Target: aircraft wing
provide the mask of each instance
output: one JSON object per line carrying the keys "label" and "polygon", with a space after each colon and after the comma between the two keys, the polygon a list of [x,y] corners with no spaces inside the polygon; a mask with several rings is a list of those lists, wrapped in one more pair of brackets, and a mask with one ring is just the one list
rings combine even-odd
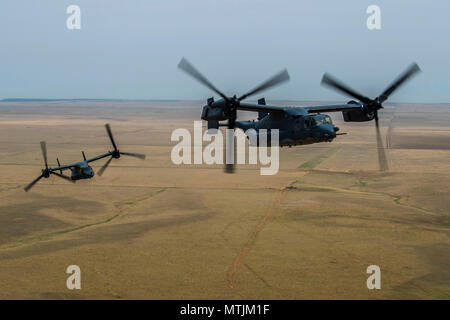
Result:
{"label": "aircraft wing", "polygon": [[304,107],[307,111],[309,113],[333,112],[347,111],[356,110],[361,110],[361,106],[358,104],[344,104],[340,105],[330,105],[318,106]]}
{"label": "aircraft wing", "polygon": [[[76,166],[78,165],[75,163],[67,165],[66,165],[50,168],[51,171],[64,171]],[[86,160],[87,163],[91,162],[96,161],[101,159],[112,155],[111,151],[102,155]]]}
{"label": "aircraft wing", "polygon": [[71,165],[66,165],[53,168],[50,168],[51,171],[64,171],[69,169],[75,166],[74,164],[69,164]]}
{"label": "aircraft wing", "polygon": [[239,110],[247,111],[264,112],[272,113],[277,112],[284,112],[284,107],[277,106],[273,106],[258,104],[245,103],[241,102],[239,106],[236,108]]}
{"label": "aircraft wing", "polygon": [[109,153],[106,153],[102,155],[92,158],[91,158],[85,161],[89,163],[90,162],[96,161],[112,155],[112,152],[107,152]]}

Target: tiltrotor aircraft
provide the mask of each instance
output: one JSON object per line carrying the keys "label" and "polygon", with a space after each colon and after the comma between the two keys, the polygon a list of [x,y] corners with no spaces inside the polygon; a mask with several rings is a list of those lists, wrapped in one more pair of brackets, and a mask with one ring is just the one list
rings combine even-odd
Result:
{"label": "tiltrotor aircraft", "polygon": [[[242,102],[248,97],[289,80],[289,75],[286,69],[282,71],[245,94],[238,97],[235,95],[231,97],[226,95],[220,91],[189,62],[184,57],[177,66],[182,70],[219,95],[222,98],[216,101],[212,98],[207,99],[207,103],[202,109],[201,119],[208,121],[208,129],[217,129],[220,125],[232,129],[239,128],[245,131],[252,128],[258,133],[260,129],[267,129],[269,137],[271,129],[279,129],[279,146],[286,146],[302,145],[328,141],[331,142],[338,134],[339,128],[333,124],[330,117],[323,112],[343,112],[344,122],[359,122],[375,120],[379,156],[380,170],[387,170],[387,162],[383,147],[379,128],[378,111],[383,108],[382,103],[386,101],[390,95],[412,76],[421,70],[416,63],[411,64],[407,69],[376,98],[372,99],[360,94],[325,72],[322,83],[356,99],[350,101],[345,104],[298,107],[291,107],[267,105],[264,98],[259,99],[257,104]],[[237,110],[252,111],[258,112],[258,121],[237,121]],[[235,170],[233,164],[226,164],[225,172],[231,173]]]}
{"label": "tiltrotor aircraft", "polygon": [[[145,159],[145,155],[136,153],[131,153],[119,151],[116,144],[111,131],[110,125],[106,124],[105,126],[113,148],[113,150],[98,156],[88,159],[87,160],[85,154],[82,150],[83,159],[85,160],[75,163],[61,166],[58,157],[57,160],[58,166],[53,168],[48,168],[47,154],[47,150],[45,141],[40,142],[45,166],[40,175],[23,189],[27,192],[41,179],[48,178],[52,175],[60,177],[74,183],[76,180],[93,178],[95,174],[89,163],[108,157],[109,158],[97,173],[100,177],[113,159],[119,159],[123,155],[135,157],[141,159]],[[71,169],[71,177],[63,175],[63,171]]]}

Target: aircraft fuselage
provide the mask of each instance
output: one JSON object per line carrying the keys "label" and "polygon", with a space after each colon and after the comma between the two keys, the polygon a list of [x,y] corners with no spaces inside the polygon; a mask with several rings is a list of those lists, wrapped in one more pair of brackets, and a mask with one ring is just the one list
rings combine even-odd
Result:
{"label": "aircraft fuselage", "polygon": [[279,146],[286,146],[303,145],[321,142],[331,142],[336,136],[336,132],[340,129],[332,123],[331,118],[325,114],[309,114],[301,108],[286,108],[286,112],[279,114],[274,113],[267,114],[257,121],[237,121],[235,125],[245,131],[251,128],[259,132],[260,129],[266,129],[269,135],[271,129],[279,129]]}

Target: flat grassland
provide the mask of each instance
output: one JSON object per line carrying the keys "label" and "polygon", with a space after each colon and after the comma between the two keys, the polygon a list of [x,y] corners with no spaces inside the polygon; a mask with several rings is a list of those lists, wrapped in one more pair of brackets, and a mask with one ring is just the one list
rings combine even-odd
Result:
{"label": "flat grassland", "polygon": [[[226,175],[219,165],[174,165],[169,158],[175,142],[170,141],[171,132],[177,128],[193,129],[193,120],[198,120],[203,102],[155,101],[102,101],[44,102],[0,102],[0,299],[241,299],[450,299],[450,105],[399,105],[386,107],[381,114],[382,131],[390,171],[379,172],[374,123],[343,123],[341,114],[332,115],[344,135],[329,143],[280,149],[280,173],[262,177],[258,165],[239,166],[235,175]],[[81,160],[81,149],[90,157],[111,149],[103,124],[110,123],[120,148],[124,151],[146,153],[147,161],[124,157],[113,162],[103,176],[71,184],[56,177],[41,180],[28,194],[22,188],[40,174],[43,163],[38,141],[47,140],[49,161],[54,167],[57,156],[64,165]],[[66,268],[73,264],[81,267],[82,290],[66,289]],[[367,290],[368,265],[378,265],[381,269],[381,290]],[[99,170],[104,160],[93,163],[94,170]]]}

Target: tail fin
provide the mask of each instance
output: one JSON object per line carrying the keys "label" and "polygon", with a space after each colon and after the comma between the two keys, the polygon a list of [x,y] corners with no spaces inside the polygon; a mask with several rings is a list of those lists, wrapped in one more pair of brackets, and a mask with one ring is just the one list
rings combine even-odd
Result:
{"label": "tail fin", "polygon": [[[264,117],[268,115],[268,113],[266,112],[258,112],[258,120],[260,120],[264,118]],[[261,105],[266,105],[266,103],[265,98],[262,98],[258,100],[258,104]]]}
{"label": "tail fin", "polygon": [[[61,167],[58,157],[57,160],[58,167]],[[60,174],[63,174],[62,170],[60,170]]]}

